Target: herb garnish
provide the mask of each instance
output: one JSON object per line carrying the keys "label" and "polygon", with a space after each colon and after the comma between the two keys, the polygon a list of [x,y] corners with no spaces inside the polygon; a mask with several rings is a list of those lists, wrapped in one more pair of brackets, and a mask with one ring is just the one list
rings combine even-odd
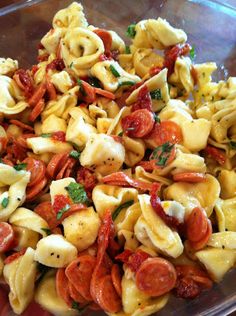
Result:
{"label": "herb garnish", "polygon": [[165,166],[165,165],[169,158],[173,147],[174,147],[174,144],[169,143],[171,142],[167,142],[157,147],[153,150],[153,152],[150,157],[149,160],[157,159],[156,165],[161,166]]}
{"label": "herb garnish", "polygon": [[161,122],[160,118],[159,117],[156,113],[153,113],[155,122],[160,124]]}
{"label": "herb garnish", "polygon": [[48,138],[52,136],[52,134],[50,133],[45,133],[41,134],[41,137],[46,138]]}
{"label": "herb garnish", "polygon": [[115,220],[121,211],[122,209],[127,208],[132,205],[133,205],[134,201],[135,200],[130,200],[126,202],[120,205],[120,206],[116,208],[112,215],[113,222]]}
{"label": "herb garnish", "polygon": [[46,228],[41,228],[42,232],[43,230],[47,235],[51,235],[52,233],[50,229]]}
{"label": "herb garnish", "polygon": [[86,192],[83,186],[79,183],[72,182],[66,187],[65,188],[69,194],[70,197],[74,203],[86,203],[86,205],[89,201],[88,197],[87,196]]}
{"label": "herb garnish", "polygon": [[1,203],[2,207],[5,208],[8,206],[9,202],[9,198],[5,197],[4,197]]}
{"label": "herb garnish", "polygon": [[70,205],[68,204],[66,204],[63,208],[58,211],[60,212],[58,212],[56,217],[58,221],[59,220],[60,220],[65,212],[66,212],[70,209]]}
{"label": "herb garnish", "polygon": [[134,38],[136,34],[136,29],[135,31],[136,24],[130,24],[127,29],[126,34],[128,37],[133,38]]}
{"label": "herb garnish", "polygon": [[119,73],[113,65],[110,65],[110,69],[113,75],[118,78],[119,76],[120,78],[120,74]]}
{"label": "herb garnish", "polygon": [[73,62],[71,62],[71,65],[70,63],[69,68],[72,68],[73,66]]}
{"label": "herb garnish", "polygon": [[131,52],[130,47],[126,45],[125,48],[125,54],[130,54]]}
{"label": "herb garnish", "polygon": [[84,88],[83,83],[81,79],[77,79],[77,82],[80,88],[80,91],[83,96],[87,96],[87,94]]}
{"label": "herb garnish", "polygon": [[81,307],[80,307],[78,302],[74,301],[73,300],[71,307],[71,308],[76,310],[80,313],[78,314],[81,314],[86,311],[86,310],[88,306],[88,305]]}
{"label": "herb garnish", "polygon": [[101,88],[101,85],[99,80],[95,77],[89,77],[88,79],[88,83],[92,86],[94,87]]}
{"label": "herb garnish", "polygon": [[189,53],[191,61],[192,60],[193,61],[195,59],[196,55],[195,50],[195,46],[193,45]]}
{"label": "herb garnish", "polygon": [[124,131],[121,131],[120,134],[119,132],[117,136],[122,137],[124,133]]}
{"label": "herb garnish", "polygon": [[230,143],[229,143],[231,148],[234,149],[236,149],[236,142],[234,141],[230,141]]}
{"label": "herb garnish", "polygon": [[80,156],[80,152],[75,150],[72,150],[69,155],[71,157],[78,160]]}
{"label": "herb garnish", "polygon": [[118,87],[125,86],[130,86],[135,85],[135,82],[133,81],[124,81],[119,83]]}
{"label": "herb garnish", "polygon": [[162,98],[161,89],[158,89],[154,90],[150,92],[151,98],[157,100],[161,100]]}
{"label": "herb garnish", "polygon": [[15,170],[20,171],[26,169],[27,165],[26,163],[19,163],[21,164],[16,164],[18,165],[13,166]]}

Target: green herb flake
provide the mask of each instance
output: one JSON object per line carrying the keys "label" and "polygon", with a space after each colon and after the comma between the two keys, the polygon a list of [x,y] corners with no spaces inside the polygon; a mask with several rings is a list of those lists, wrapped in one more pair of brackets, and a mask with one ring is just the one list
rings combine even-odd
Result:
{"label": "green herb flake", "polygon": [[53,135],[50,133],[44,133],[40,135],[42,136],[41,137],[45,138],[49,138]]}
{"label": "green herb flake", "polygon": [[77,79],[77,82],[80,88],[80,91],[83,96],[87,96],[87,94],[84,88],[83,83],[81,79]]}
{"label": "green herb flake", "polygon": [[66,187],[65,188],[69,194],[70,197],[74,203],[86,203],[86,205],[89,201],[88,197],[87,196],[86,192],[84,188],[80,183],[72,182]]}
{"label": "green herb flake", "polygon": [[150,157],[150,160],[155,159],[157,160],[156,165],[164,167],[166,164],[170,156],[172,148],[174,147],[174,144],[172,144],[168,142],[165,143],[157,147],[153,150],[153,152]]}
{"label": "green herb flake", "polygon": [[71,157],[77,160],[78,160],[80,156],[80,152],[75,150],[72,150],[69,155]]}
{"label": "green herb flake", "polygon": [[229,143],[231,148],[234,149],[236,149],[236,142],[234,141],[230,141],[230,143]]}
{"label": "green herb flake", "polygon": [[195,59],[196,55],[195,50],[195,46],[193,45],[189,53],[191,61],[192,60],[193,61]]}
{"label": "green herb flake", "polygon": [[91,86],[95,87],[100,88],[102,87],[99,80],[95,77],[89,77],[88,82]]}
{"label": "green herb flake", "polygon": [[113,222],[115,220],[121,211],[122,209],[130,207],[132,204],[133,206],[134,200],[130,200],[122,204],[118,207],[116,208],[112,215]]}
{"label": "green herb flake", "polygon": [[159,117],[156,113],[153,113],[155,122],[160,124],[161,122],[160,118]]}
{"label": "green herb flake", "polygon": [[72,68],[73,66],[73,62],[71,62],[71,65],[70,63],[69,68]]}
{"label": "green herb flake", "polygon": [[119,76],[120,78],[120,75],[118,71],[117,71],[113,65],[110,65],[110,69],[113,75],[118,78]]}
{"label": "green herb flake", "polygon": [[130,24],[127,29],[126,34],[128,37],[133,38],[134,38],[136,34],[136,29],[135,31],[136,24]]}
{"label": "green herb flake", "polygon": [[18,171],[25,170],[27,166],[27,164],[25,163],[21,163],[16,165],[15,164],[14,169]]}
{"label": "green herb flake", "polygon": [[88,305],[81,307],[80,307],[78,302],[74,301],[73,300],[71,307],[71,308],[76,310],[80,313],[78,314],[81,314],[86,311],[86,310],[88,306]]}
{"label": "green herb flake", "polygon": [[162,98],[161,89],[157,89],[150,92],[150,94],[152,99],[157,100],[161,100]]}
{"label": "green herb flake", "polygon": [[124,133],[124,131],[121,131],[120,134],[119,132],[117,136],[122,137]]}
{"label": "green herb flake", "polygon": [[119,87],[124,86],[131,86],[135,85],[135,82],[133,81],[124,81],[119,83]]}
{"label": "green herb flake", "polygon": [[130,47],[126,45],[125,48],[125,54],[130,54],[131,52]]}
{"label": "green herb flake", "polygon": [[43,230],[47,235],[51,235],[52,233],[50,229],[46,228],[41,228],[42,232]]}
{"label": "green herb flake", "polygon": [[5,197],[4,197],[1,203],[2,207],[5,208],[8,206],[9,202],[9,198]]}
{"label": "green herb flake", "polygon": [[56,215],[57,220],[60,220],[65,212],[66,212],[70,209],[70,205],[68,204],[66,204],[66,206],[62,208],[62,209],[58,211],[57,216]]}

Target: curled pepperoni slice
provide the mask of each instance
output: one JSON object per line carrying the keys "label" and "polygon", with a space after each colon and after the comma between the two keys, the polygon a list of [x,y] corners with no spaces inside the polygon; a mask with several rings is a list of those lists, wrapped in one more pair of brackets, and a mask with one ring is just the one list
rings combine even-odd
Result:
{"label": "curled pepperoni slice", "polygon": [[15,125],[23,129],[23,130],[27,130],[31,132],[35,132],[34,131],[33,127],[29,126],[30,125],[25,124],[18,120],[13,119],[9,121],[10,123]]}
{"label": "curled pepperoni slice", "polygon": [[57,270],[56,277],[56,289],[58,296],[60,296],[66,303],[69,307],[71,307],[73,302],[70,296],[69,285],[69,283],[67,277],[65,273],[65,269],[64,268],[60,268]]}
{"label": "curled pepperoni slice", "polygon": [[208,227],[207,218],[202,209],[198,207],[194,208],[188,218],[186,223],[187,227],[187,237],[189,241],[196,242],[200,241],[206,234]]}
{"label": "curled pepperoni slice", "polygon": [[168,292],[174,288],[176,282],[177,276],[174,266],[168,261],[162,258],[149,258],[142,263],[136,274],[136,284],[140,291],[142,291],[146,294],[152,296],[160,296]]}
{"label": "curled pepperoni slice", "polygon": [[115,263],[112,267],[111,272],[111,276],[113,285],[118,295],[121,297],[122,293],[121,282],[122,278],[120,269],[118,265],[116,264]]}
{"label": "curled pepperoni slice", "polygon": [[46,167],[44,162],[36,159],[29,157],[22,162],[27,164],[26,169],[28,172],[29,170],[31,174],[30,181],[27,186],[30,187],[34,186],[42,180],[42,178],[44,178],[46,171]]}
{"label": "curled pepperoni slice", "polygon": [[145,139],[149,140],[147,139],[153,140],[156,146],[158,146],[163,145],[163,144],[168,142],[172,144],[180,143],[182,140],[182,132],[180,126],[176,123],[172,121],[166,120],[168,121],[162,121],[161,123],[157,123],[155,124],[153,129],[150,134],[146,135]]}
{"label": "curled pepperoni slice", "polygon": [[204,150],[205,154],[211,157],[218,163],[223,166],[226,161],[226,157],[225,153],[221,150],[212,146],[208,145],[207,146]]}
{"label": "curled pepperoni slice", "polygon": [[48,224],[50,229],[51,229],[55,228],[58,224],[58,222],[56,218],[56,213],[53,209],[51,202],[47,201],[46,201],[39,204],[34,208],[34,212],[36,213],[44,219]]}
{"label": "curled pepperoni slice", "polygon": [[111,53],[112,42],[112,38],[111,34],[107,31],[103,29],[95,29],[93,32],[97,34],[101,39],[103,42],[105,50],[105,53],[107,57],[110,57]]}
{"label": "curled pepperoni slice", "polygon": [[43,110],[45,106],[45,103],[43,99],[40,99],[36,104],[31,112],[29,116],[29,120],[32,122],[34,122],[41,113]]}
{"label": "curled pepperoni slice", "polygon": [[88,255],[83,255],[78,258],[70,263],[68,267],[66,269],[66,275],[70,282],[74,285],[75,289],[79,292],[80,295],[88,301],[92,301],[92,297],[90,293],[90,284],[92,276],[96,263],[96,258],[92,256]]}
{"label": "curled pepperoni slice", "polygon": [[4,261],[4,264],[8,264],[19,258],[20,256],[24,255],[27,249],[28,248],[24,248],[18,252],[14,253],[6,258]]}
{"label": "curled pepperoni slice", "polygon": [[6,222],[0,222],[0,253],[3,252],[9,251],[13,245],[14,243],[14,232],[12,226]]}
{"label": "curled pepperoni slice", "polygon": [[31,201],[33,200],[43,193],[44,192],[42,192],[45,187],[46,186],[48,181],[46,177],[44,177],[34,186],[29,187],[26,191],[26,199],[27,201]]}
{"label": "curled pepperoni slice", "polygon": [[94,102],[96,98],[94,86],[93,88],[90,84],[83,80],[81,80],[80,87],[80,89],[81,99],[87,103],[90,104]]}
{"label": "curled pepperoni slice", "polygon": [[152,130],[155,122],[153,114],[149,110],[145,109],[140,109],[125,117],[121,120],[122,127],[126,134],[130,137],[135,137],[140,138],[144,137],[149,134]]}
{"label": "curled pepperoni slice", "polygon": [[196,242],[189,241],[190,245],[190,247],[191,247],[196,250],[199,250],[205,247],[206,246],[209,239],[212,233],[212,228],[211,221],[209,220],[207,220],[207,230],[205,236],[200,240]]}
{"label": "curled pepperoni slice", "polygon": [[104,97],[108,99],[114,100],[115,98],[115,94],[109,91],[103,90],[105,89],[97,88],[95,87],[94,89],[95,93]]}
{"label": "curled pepperoni slice", "polygon": [[115,313],[120,311],[122,307],[121,302],[121,300],[115,289],[113,285],[112,278],[110,275],[106,275],[100,279],[98,284],[97,287],[97,299],[99,304],[104,311],[112,313]]}
{"label": "curled pepperoni slice", "polygon": [[174,175],[173,178],[174,181],[177,182],[181,181],[182,182],[196,183],[203,182],[206,180],[206,175],[204,173],[186,172],[184,173],[179,173]]}
{"label": "curled pepperoni slice", "polygon": [[46,92],[46,85],[47,84],[43,83],[41,84],[37,87],[35,91],[31,97],[28,101],[29,105],[33,107],[36,106],[36,105],[43,97]]}
{"label": "curled pepperoni slice", "polygon": [[47,173],[51,178],[55,179],[57,175],[61,169],[64,165],[66,161],[68,158],[68,153],[62,153],[64,154],[59,153],[61,154],[57,154],[52,157],[47,167]]}
{"label": "curled pepperoni slice", "polygon": [[68,284],[70,297],[76,302],[80,303],[81,304],[85,304],[87,302],[80,294],[76,289],[74,285],[70,282]]}

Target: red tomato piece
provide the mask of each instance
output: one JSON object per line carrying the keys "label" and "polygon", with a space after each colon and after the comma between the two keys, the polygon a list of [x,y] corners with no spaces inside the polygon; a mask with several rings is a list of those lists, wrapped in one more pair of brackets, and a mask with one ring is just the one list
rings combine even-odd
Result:
{"label": "red tomato piece", "polygon": [[69,285],[68,279],[65,273],[65,269],[64,268],[60,268],[57,270],[56,277],[56,289],[58,296],[60,296],[65,302],[69,307],[71,307],[73,302],[70,296]]}
{"label": "red tomato piece", "polygon": [[66,140],[65,132],[61,131],[56,131],[58,132],[53,132],[52,135],[52,139],[55,140],[63,142],[67,141]]}
{"label": "red tomato piece", "polygon": [[0,222],[0,253],[3,252],[9,251],[11,248],[14,242],[14,232],[12,226],[6,222]]}
{"label": "red tomato piece", "polygon": [[129,258],[133,253],[134,252],[128,249],[125,250],[121,253],[115,257],[115,259],[120,261],[124,263],[128,263],[129,259]]}
{"label": "red tomato piece", "polygon": [[80,87],[80,91],[81,99],[88,104],[90,104],[94,102],[96,98],[95,91],[94,87],[93,87],[88,83],[85,81],[81,80]]}
{"label": "red tomato piece", "polygon": [[93,272],[95,268],[96,262],[96,258],[92,256],[88,255],[82,255],[84,256],[80,256],[69,264],[67,267],[65,272],[67,277],[81,296],[88,301],[92,301],[92,297],[90,293],[90,285]]}
{"label": "red tomato piece", "polygon": [[163,68],[157,66],[153,66],[155,67],[152,67],[149,71],[150,76],[153,76],[157,74],[162,71]]}
{"label": "red tomato piece", "polygon": [[179,44],[166,49],[164,52],[165,57],[164,61],[164,65],[163,68],[167,68],[168,70],[168,76],[169,76],[174,72],[174,68],[176,60],[179,56],[183,56],[187,55],[190,51],[191,47],[188,43],[186,43],[182,45]]}
{"label": "red tomato piece", "polygon": [[67,206],[65,205],[70,205],[71,203],[71,201],[66,195],[62,194],[56,194],[54,198],[54,202],[52,206],[54,211],[57,213],[63,208]]}
{"label": "red tomato piece", "polygon": [[154,118],[153,113],[146,109],[140,109],[142,110],[137,110],[122,119],[121,123],[122,127],[125,132],[129,137],[142,138],[149,134],[152,130],[154,126],[155,121]]}
{"label": "red tomato piece", "polygon": [[150,258],[144,261],[141,265],[136,274],[136,284],[139,290],[144,292],[146,294],[152,296],[160,296],[168,292],[174,288],[177,279],[177,275],[174,266],[170,262],[165,259],[156,257],[158,258]]}
{"label": "red tomato piece", "polygon": [[215,161],[221,165],[225,165],[224,164],[226,161],[226,157],[225,153],[221,150],[212,146],[208,145],[207,146],[204,150],[206,154],[207,155],[214,159]]}
{"label": "red tomato piece", "polygon": [[197,207],[193,209],[186,222],[187,228],[187,237],[189,241],[193,242],[197,242],[201,240],[206,234],[208,227],[208,220],[204,212],[201,208]]}
{"label": "red tomato piece", "polygon": [[105,50],[105,54],[107,57],[111,57],[111,50],[112,42],[112,38],[111,34],[107,31],[103,29],[95,29],[93,32],[95,33],[100,37],[103,42]]}
{"label": "red tomato piece", "polygon": [[112,278],[110,275],[106,275],[99,280],[97,287],[97,297],[98,303],[103,310],[110,313],[115,313],[120,311],[122,307],[121,300],[115,289],[113,285]]}
{"label": "red tomato piece", "polygon": [[143,251],[139,250],[138,250],[130,256],[128,260],[127,264],[133,272],[137,272],[140,267],[144,261],[151,257],[149,254]]}
{"label": "red tomato piece", "polygon": [[97,179],[95,175],[92,171],[87,168],[80,166],[77,172],[77,176],[76,181],[84,186],[85,190],[89,192],[91,192],[95,186],[97,182]]}
{"label": "red tomato piece", "polygon": [[204,173],[188,172],[183,172],[185,173],[180,173],[173,175],[173,180],[176,182],[180,182],[178,181],[184,182],[195,183],[204,182],[206,179],[206,175]]}
{"label": "red tomato piece", "polygon": [[15,72],[13,78],[16,82],[19,87],[19,88],[23,90],[26,97],[29,98],[32,94],[34,89],[32,77],[31,76],[29,70],[19,69]]}
{"label": "red tomato piece", "polygon": [[14,253],[6,258],[4,261],[5,266],[7,264],[9,264],[20,257],[20,256],[24,255],[27,249],[25,248],[23,249],[18,252]]}
{"label": "red tomato piece", "polygon": [[153,187],[152,191],[150,193],[150,201],[153,209],[160,218],[169,226],[176,229],[180,223],[179,223],[178,219],[173,216],[166,214],[161,204],[161,201],[157,194],[157,190],[156,187]]}
{"label": "red tomato piece", "polygon": [[151,112],[152,112],[152,102],[151,98],[150,93],[147,86],[146,85],[142,85],[144,86],[139,90],[136,102],[132,104],[132,112],[137,111],[135,110],[145,109]]}
{"label": "red tomato piece", "polygon": [[111,276],[113,285],[116,291],[120,298],[122,295],[121,281],[122,279],[121,272],[119,266],[116,264],[115,263],[112,267],[111,272]]}
{"label": "red tomato piece", "polygon": [[154,127],[150,134],[145,137],[147,140],[149,139],[154,141],[156,146],[159,146],[164,144],[165,143],[169,142],[172,144],[180,143],[182,140],[182,132],[180,127],[177,123],[170,121],[163,121],[160,123],[155,123]]}
{"label": "red tomato piece", "polygon": [[49,63],[46,67],[46,72],[50,71],[48,70],[53,70],[62,71],[65,67],[65,65],[63,59],[59,58],[54,59],[51,63]]}

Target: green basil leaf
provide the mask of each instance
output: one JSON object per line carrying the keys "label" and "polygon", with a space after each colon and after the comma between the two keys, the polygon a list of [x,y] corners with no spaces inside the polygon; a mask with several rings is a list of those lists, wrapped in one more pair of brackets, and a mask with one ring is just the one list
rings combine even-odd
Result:
{"label": "green basil leaf", "polygon": [[158,89],[154,90],[150,92],[151,98],[157,100],[161,100],[162,98],[161,89]]}
{"label": "green basil leaf", "polygon": [[15,170],[19,171],[24,170],[26,169],[27,165],[26,163],[22,163],[18,164],[14,166],[13,166]]}
{"label": "green basil leaf", "polygon": [[95,77],[89,77],[88,82],[91,86],[95,87],[100,88],[102,87],[99,80]]}
{"label": "green basil leaf", "polygon": [[45,138],[49,138],[53,135],[50,133],[44,133],[40,135],[42,136],[41,137]]}
{"label": "green basil leaf", "polygon": [[161,121],[159,117],[156,113],[152,114],[154,115],[154,118],[155,122],[160,124],[161,122]]}
{"label": "green basil leaf", "polygon": [[71,62],[71,65],[70,63],[69,68],[72,68],[73,66],[73,62]]}
{"label": "green basil leaf", "polygon": [[117,71],[113,65],[110,65],[110,69],[112,73],[115,77],[120,77],[120,75],[118,71]]}
{"label": "green basil leaf", "polygon": [[122,209],[127,208],[132,205],[133,205],[134,201],[135,200],[130,200],[122,204],[114,210],[113,214],[112,215],[113,222],[115,220],[121,211]]}
{"label": "green basil leaf", "polygon": [[71,157],[78,160],[80,156],[80,152],[75,150],[72,150],[69,155]]}
{"label": "green basil leaf", "polygon": [[189,53],[191,61],[192,60],[193,61],[195,59],[196,55],[195,50],[195,46],[193,45]]}
{"label": "green basil leaf", "polygon": [[4,197],[1,203],[2,207],[5,208],[8,206],[9,202],[9,198],[5,197]]}
{"label": "green basil leaf", "polygon": [[131,86],[135,85],[135,82],[133,81],[122,81],[124,82],[120,82],[118,86],[118,87],[125,86]]}
{"label": "green basil leaf", "polygon": [[131,52],[130,47],[126,45],[125,48],[125,54],[130,54]]}
{"label": "green basil leaf", "polygon": [[122,137],[124,133],[124,131],[121,131],[120,134],[119,132],[117,136]]}
{"label": "green basil leaf", "polygon": [[174,144],[169,143],[171,142],[167,142],[157,147],[153,150],[153,152],[150,157],[150,160],[155,159],[157,160],[156,165],[161,166],[165,166],[165,165],[169,158],[171,153],[171,151],[174,146]]}
{"label": "green basil leaf", "polygon": [[135,31],[136,24],[130,24],[127,29],[126,34],[128,37],[133,38],[134,38],[136,34],[136,29]]}
{"label": "green basil leaf", "polygon": [[70,197],[74,203],[89,203],[89,200],[87,196],[86,192],[84,188],[80,183],[72,182],[66,187],[65,188],[68,192]]}
{"label": "green basil leaf", "polygon": [[57,214],[56,218],[58,219],[56,220],[60,220],[64,213],[68,211],[70,209],[70,205],[69,204],[65,204],[67,205],[60,210],[59,211]]}

